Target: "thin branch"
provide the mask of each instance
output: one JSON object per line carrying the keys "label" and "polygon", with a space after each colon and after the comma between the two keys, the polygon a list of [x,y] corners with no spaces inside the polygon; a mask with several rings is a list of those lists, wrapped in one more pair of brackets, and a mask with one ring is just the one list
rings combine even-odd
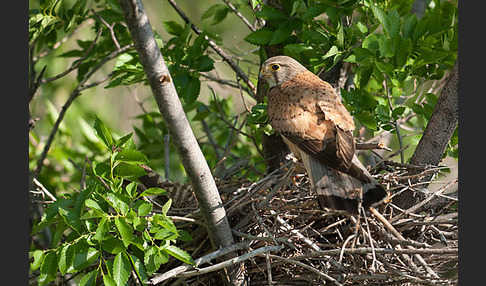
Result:
{"label": "thin branch", "polygon": [[36,178],[33,178],[33,180],[34,184],[38,186],[43,193],[48,196],[51,200],[56,201],[57,201],[56,197],[49,192]]}
{"label": "thin branch", "polygon": [[391,151],[393,150],[385,146],[383,142],[373,143],[363,143],[357,142],[355,145],[357,150],[361,150],[380,149],[392,152]]}
{"label": "thin branch", "polygon": [[[205,35],[204,37],[208,42],[210,47],[226,62],[230,65],[230,66],[247,85],[250,89],[250,95],[255,98],[256,96],[256,88],[250,80],[249,78],[241,69],[231,58],[231,57],[224,52],[215,42]],[[198,27],[194,25],[186,15],[177,5],[174,0],[168,0],[169,4],[174,8],[179,15],[186,23],[190,25],[193,31],[199,36],[202,32]]]}
{"label": "thin branch", "polygon": [[49,78],[45,78],[41,80],[42,84],[50,82],[61,78],[78,68],[84,60],[86,60],[93,49],[102,32],[102,29],[99,29],[97,33],[95,38],[91,44],[80,59],[74,61],[71,67],[55,76]]}
{"label": "thin branch", "polygon": [[277,214],[274,210],[270,210],[270,212],[272,215],[276,215],[276,218],[279,223],[283,225],[286,230],[293,234],[297,235],[299,238],[313,249],[317,251],[319,251],[321,250],[319,246],[299,232],[297,229],[292,229],[292,227],[284,220],[279,216]]}
{"label": "thin branch", "polygon": [[255,33],[256,29],[237,9],[232,3],[227,0],[222,0],[228,7],[232,12],[236,14],[251,31]]}
{"label": "thin branch", "polygon": [[265,246],[248,253],[222,262],[208,267],[194,270],[185,272],[178,275],[175,277],[185,277],[185,278],[204,274],[216,271],[245,261],[255,256],[268,252],[281,250],[284,246]]}
{"label": "thin branch", "polygon": [[344,284],[339,283],[337,280],[313,267],[296,260],[286,258],[275,255],[273,255],[269,254],[268,256],[277,260],[296,265],[306,269],[322,277],[326,280],[333,282],[336,285],[341,286]]}
{"label": "thin branch", "polygon": [[177,267],[166,272],[161,274],[158,274],[151,278],[149,281],[150,284],[155,285],[162,282],[166,280],[177,276],[182,273],[195,269],[200,265],[207,263],[217,258],[238,250],[248,248],[250,244],[250,241],[245,241],[225,247],[194,260],[194,265],[188,265],[188,264]]}
{"label": "thin branch", "polygon": [[100,21],[107,27],[110,32],[110,35],[117,49],[119,49],[121,48],[119,43],[117,39],[113,28],[116,23],[113,23],[111,26],[110,24],[106,22],[106,20],[102,18],[99,14],[97,14],[95,10],[91,9],[91,11],[97,18]]}
{"label": "thin branch", "polygon": [[202,73],[198,73],[203,77],[206,78],[210,81],[213,81],[219,84],[228,86],[234,88],[239,89],[240,87],[248,93],[250,94],[252,92],[246,86],[242,86],[235,82],[230,80],[227,80],[212,76],[212,75]]}

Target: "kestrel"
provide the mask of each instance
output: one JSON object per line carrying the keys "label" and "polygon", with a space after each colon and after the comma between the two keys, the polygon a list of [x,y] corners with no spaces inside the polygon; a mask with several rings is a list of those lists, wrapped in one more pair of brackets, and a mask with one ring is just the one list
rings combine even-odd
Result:
{"label": "kestrel", "polygon": [[283,56],[276,56],[268,59],[264,62],[259,76],[268,82],[270,89],[268,93],[268,118],[273,129],[280,133],[283,139],[296,158],[301,159],[309,176],[312,187],[316,192],[320,206],[340,210],[357,213],[360,200],[365,209],[382,201],[387,194],[384,188],[375,180],[361,163],[355,154],[355,145],[353,134],[355,127],[353,119],[330,84],[322,80],[291,57]]}

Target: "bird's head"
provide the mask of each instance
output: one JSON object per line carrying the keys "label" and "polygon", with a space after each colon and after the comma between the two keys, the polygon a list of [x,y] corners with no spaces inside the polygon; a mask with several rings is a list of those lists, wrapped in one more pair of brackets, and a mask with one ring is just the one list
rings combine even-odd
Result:
{"label": "bird's head", "polygon": [[307,71],[307,69],[293,58],[286,56],[276,56],[268,59],[263,63],[260,73],[260,78],[265,80],[269,85],[270,88],[275,86],[279,86],[283,83],[294,78],[298,74],[304,71]]}

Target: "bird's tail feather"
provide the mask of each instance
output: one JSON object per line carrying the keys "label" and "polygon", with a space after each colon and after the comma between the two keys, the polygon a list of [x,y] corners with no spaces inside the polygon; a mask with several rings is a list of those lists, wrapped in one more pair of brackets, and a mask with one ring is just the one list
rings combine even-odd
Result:
{"label": "bird's tail feather", "polygon": [[387,195],[386,190],[379,183],[374,180],[366,169],[356,157],[353,158],[353,163],[350,168],[348,174],[326,166],[321,163],[304,152],[301,152],[302,159],[307,171],[313,187],[317,194],[320,207],[346,211],[354,214],[358,212],[359,201],[361,200],[362,205],[365,209],[376,204],[381,202]]}

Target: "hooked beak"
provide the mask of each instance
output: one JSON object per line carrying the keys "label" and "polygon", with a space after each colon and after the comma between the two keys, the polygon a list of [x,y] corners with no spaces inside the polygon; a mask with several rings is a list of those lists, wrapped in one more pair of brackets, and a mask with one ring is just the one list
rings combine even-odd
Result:
{"label": "hooked beak", "polygon": [[260,73],[259,78],[262,79],[266,80],[267,79],[271,76],[268,72],[266,68],[264,67],[262,67],[260,71]]}

